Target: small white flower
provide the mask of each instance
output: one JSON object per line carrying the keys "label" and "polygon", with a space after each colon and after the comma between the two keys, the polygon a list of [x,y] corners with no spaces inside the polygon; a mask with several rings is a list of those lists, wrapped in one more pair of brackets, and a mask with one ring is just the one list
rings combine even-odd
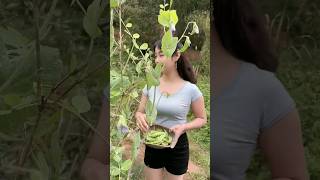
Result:
{"label": "small white flower", "polygon": [[194,23],[193,26],[193,31],[197,34],[199,34],[199,29],[196,23]]}
{"label": "small white flower", "polygon": [[172,34],[176,31],[175,26],[172,22],[170,25],[170,30]]}

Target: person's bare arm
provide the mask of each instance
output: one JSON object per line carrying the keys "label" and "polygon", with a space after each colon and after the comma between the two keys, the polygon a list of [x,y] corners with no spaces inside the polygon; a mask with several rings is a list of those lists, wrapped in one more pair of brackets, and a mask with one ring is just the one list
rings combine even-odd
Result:
{"label": "person's bare arm", "polygon": [[190,122],[185,124],[184,127],[185,131],[193,129],[196,129],[201,127],[205,125],[207,121],[206,111],[205,108],[204,97],[200,97],[191,104],[192,111],[195,118]]}
{"label": "person's bare arm", "polygon": [[272,175],[273,180],[307,180],[309,179],[306,166],[302,136],[300,122],[298,112],[295,110],[287,115],[272,127],[263,131],[260,136],[259,141],[260,146],[266,158],[270,168]]}
{"label": "person's bare arm", "polygon": [[204,102],[204,98],[202,97],[199,98],[193,102],[192,102],[191,106],[193,114],[195,117],[192,121],[185,124],[177,125],[176,125],[169,129],[174,132],[175,136],[170,146],[172,147],[170,148],[174,148],[177,142],[180,135],[189,130],[200,128],[206,124],[207,120]]}
{"label": "person's bare arm", "polygon": [[146,132],[148,130],[148,126],[146,118],[145,109],[146,104],[148,100],[148,97],[146,95],[142,94],[140,102],[138,108],[137,112],[135,114],[136,121],[137,125],[142,132]]}
{"label": "person's bare arm", "polygon": [[107,162],[109,162],[108,153],[108,144],[106,143],[107,137],[107,117],[109,113],[109,108],[108,104],[105,99],[102,104],[102,107],[100,112],[99,121],[97,127],[97,131],[103,136],[105,140],[101,139],[103,138],[96,134],[94,134],[90,148],[86,158],[82,166],[81,172],[81,176],[83,180],[103,180],[107,179],[108,176],[109,178],[109,172]]}

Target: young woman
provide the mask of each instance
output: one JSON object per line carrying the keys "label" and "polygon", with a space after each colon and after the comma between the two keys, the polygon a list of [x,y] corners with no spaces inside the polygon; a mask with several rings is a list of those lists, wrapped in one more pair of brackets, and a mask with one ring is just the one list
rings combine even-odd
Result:
{"label": "young woman", "polygon": [[253,0],[215,0],[213,4],[214,9],[213,14],[212,38],[213,72],[212,86],[214,90],[212,103],[213,115],[212,147],[213,155],[211,161],[211,179],[218,180],[242,180],[246,178],[246,171],[256,147],[261,149],[269,165],[271,173],[273,179],[282,180],[305,180],[309,178],[306,168],[299,116],[293,100],[275,75],[278,63],[263,19],[258,13]]}
{"label": "young woman", "polygon": [[[168,180],[182,180],[183,176],[186,172],[188,167],[189,153],[189,146],[186,132],[189,130],[199,128],[206,124],[206,116],[203,95],[195,84],[196,81],[194,72],[190,63],[179,51],[180,43],[179,45],[171,58],[165,57],[161,50],[161,43],[159,40],[155,45],[155,63],[164,63],[164,69],[160,78],[160,85],[156,87],[152,87],[148,90],[145,86],[138,109],[135,115],[137,125],[142,132],[146,132],[149,128],[147,123],[145,111],[145,106],[148,99],[153,100],[154,96],[154,88],[156,88],[156,103],[160,97],[160,99],[156,106],[157,110],[156,124],[162,125],[170,129],[175,135],[170,148],[160,149],[156,149],[146,146],[144,162],[146,166],[144,170],[146,180],[163,180],[164,178]],[[195,119],[190,122],[187,122],[187,115],[190,109],[191,108]],[[160,94],[169,94],[169,97],[165,96]]]}

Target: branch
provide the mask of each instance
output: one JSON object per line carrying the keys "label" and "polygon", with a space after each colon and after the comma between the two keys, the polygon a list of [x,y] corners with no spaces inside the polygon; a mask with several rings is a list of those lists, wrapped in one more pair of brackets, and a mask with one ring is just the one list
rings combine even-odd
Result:
{"label": "branch", "polygon": [[56,99],[54,103],[58,102],[60,100],[67,94],[76,86],[81,83],[89,77],[94,74],[105,66],[106,66],[108,62],[103,62],[91,71],[84,77],[83,78],[78,80],[71,85],[57,100]]}

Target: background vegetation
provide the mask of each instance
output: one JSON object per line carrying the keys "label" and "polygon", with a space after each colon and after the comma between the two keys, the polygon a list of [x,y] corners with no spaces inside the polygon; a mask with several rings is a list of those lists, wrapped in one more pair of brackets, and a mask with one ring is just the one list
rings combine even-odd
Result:
{"label": "background vegetation", "polygon": [[[280,66],[277,74],[278,78],[282,81],[292,97],[293,97],[299,110],[303,131],[303,137],[309,172],[311,180],[315,180],[320,179],[320,146],[319,142],[320,134],[320,124],[319,120],[320,116],[320,70],[320,63],[319,59],[320,55],[320,19],[318,18],[320,14],[320,2],[307,0],[290,0],[276,1],[260,0],[258,2],[261,7],[263,12],[269,16],[269,25],[279,54]],[[257,153],[248,172],[248,179],[257,180],[270,179],[270,174],[259,151]]]}
{"label": "background vegetation", "polygon": [[[111,172],[116,180],[120,176],[123,178],[130,177],[133,179],[142,179],[143,159],[143,146],[140,146],[138,155],[136,159],[132,157],[136,155],[137,151],[136,146],[139,142],[138,131],[135,123],[134,114],[138,105],[143,88],[146,83],[146,72],[149,66],[154,66],[153,44],[162,37],[163,27],[158,23],[159,5],[166,1],[156,1],[134,0],[132,1],[126,1],[119,7],[112,9],[112,22],[114,35],[111,33],[112,50],[111,59],[111,142],[113,148],[111,150]],[[202,56],[194,59],[192,63],[197,70],[198,74],[199,87],[205,96],[208,118],[210,119],[210,103],[209,64],[209,42],[210,38],[209,15],[209,1],[193,1],[189,5],[189,1],[185,4],[178,1],[173,1],[172,9],[176,10],[179,18],[176,28],[176,36],[180,37],[186,26],[189,21],[195,21],[199,26],[200,34],[190,36],[192,44],[192,49],[197,49]],[[189,136],[191,147],[191,160],[200,169],[198,172],[188,173],[186,179],[205,179],[209,177],[209,161],[210,131],[210,122],[204,128],[190,132]],[[129,159],[127,164],[133,165],[129,161],[133,161],[134,165],[128,169],[121,167],[126,165],[125,159]],[[203,8],[196,9],[193,5]],[[192,116],[189,116],[188,120],[192,120]],[[142,47],[145,42],[148,46]],[[119,156],[123,158],[122,162]],[[187,32],[191,31],[191,27]]]}
{"label": "background vegetation", "polygon": [[87,151],[89,136],[94,128],[98,118],[98,113],[101,105],[103,90],[107,83],[105,40],[103,34],[107,28],[106,12],[106,2],[98,0],[49,1],[13,0],[0,0],[0,7],[0,151],[0,179],[29,179],[38,180],[79,179],[79,169]]}

